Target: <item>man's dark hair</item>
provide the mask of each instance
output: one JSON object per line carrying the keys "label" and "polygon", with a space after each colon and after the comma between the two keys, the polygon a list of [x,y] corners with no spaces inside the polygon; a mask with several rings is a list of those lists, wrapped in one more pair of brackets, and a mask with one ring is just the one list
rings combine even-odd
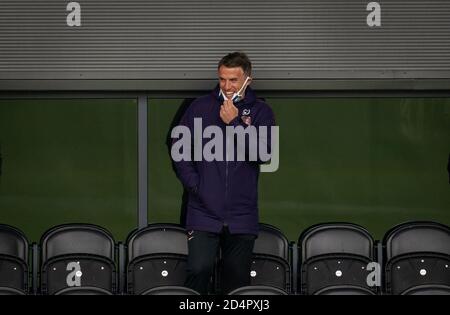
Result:
{"label": "man's dark hair", "polygon": [[249,59],[245,53],[241,52],[234,52],[228,54],[221,59],[218,65],[218,69],[222,66],[229,68],[242,67],[243,71],[247,76],[251,76],[252,66],[250,59]]}

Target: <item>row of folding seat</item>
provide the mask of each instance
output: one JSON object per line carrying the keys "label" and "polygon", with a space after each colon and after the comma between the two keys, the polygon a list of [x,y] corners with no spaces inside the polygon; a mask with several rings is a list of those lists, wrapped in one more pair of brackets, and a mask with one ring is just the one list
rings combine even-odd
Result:
{"label": "row of folding seat", "polygon": [[[297,242],[290,242],[280,229],[267,224],[261,224],[260,233],[255,243],[250,286],[237,289],[230,293],[235,295],[314,294],[334,295],[339,294],[371,295],[382,294],[450,294],[450,227],[434,222],[410,222],[396,226],[387,232],[382,241],[375,241],[368,231],[359,225],[348,223],[326,223],[312,226],[301,233]],[[151,224],[142,229],[132,231],[125,242],[116,243],[111,233],[99,226],[88,224],[67,224],[54,227],[43,234],[39,243],[30,245],[24,234],[16,228],[0,224],[0,294],[152,294],[198,294],[192,290],[183,287],[187,257],[187,241],[185,229],[175,224]],[[219,255],[212,280],[210,294],[222,294],[220,287],[221,260]]]}

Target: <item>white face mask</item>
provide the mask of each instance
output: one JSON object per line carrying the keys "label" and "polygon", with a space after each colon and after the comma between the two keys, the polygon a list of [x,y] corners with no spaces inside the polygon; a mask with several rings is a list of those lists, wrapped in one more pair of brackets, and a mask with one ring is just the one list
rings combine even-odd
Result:
{"label": "white face mask", "polygon": [[[247,76],[246,80],[245,80],[243,85],[239,91],[234,93],[231,99],[234,103],[239,101],[241,100],[247,86],[247,82],[249,81],[250,77]],[[228,100],[228,99],[225,94],[221,89],[220,91],[220,96],[221,94],[224,99],[224,100]]]}

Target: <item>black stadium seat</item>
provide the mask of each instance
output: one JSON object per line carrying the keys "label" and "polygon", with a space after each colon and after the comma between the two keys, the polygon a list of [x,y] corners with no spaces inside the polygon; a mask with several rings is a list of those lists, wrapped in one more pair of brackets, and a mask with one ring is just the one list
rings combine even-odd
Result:
{"label": "black stadium seat", "polygon": [[7,295],[28,294],[28,260],[29,246],[28,241],[24,234],[18,229],[8,225],[0,224],[0,295]]}
{"label": "black stadium seat", "polygon": [[90,224],[67,224],[57,226],[48,230],[41,238],[40,244],[41,248],[41,294],[90,294],[106,291],[112,294],[116,293],[116,284],[115,243],[111,234],[105,228]]}
{"label": "black stadium seat", "polygon": [[[280,229],[268,224],[260,224],[260,231],[255,243],[250,274],[250,285],[232,290],[228,295],[284,295],[291,294],[320,295],[375,295],[383,292],[394,295],[450,295],[450,228],[442,223],[414,221],[397,225],[385,233],[383,240],[379,242],[378,255],[372,237],[367,230],[358,225],[349,223],[325,223],[312,226],[302,232],[294,249]],[[184,286],[188,253],[186,230],[178,224],[158,223],[131,232],[127,238],[126,244],[116,244],[111,233],[100,226],[89,224],[65,224],[53,227],[42,235],[39,248],[36,244],[30,246],[26,236],[18,229],[8,225],[0,224],[0,295],[20,295],[40,293],[46,295],[110,295],[123,293],[141,295],[200,295],[195,291]],[[219,255],[210,293],[220,294],[220,259]],[[382,287],[373,286],[373,262],[382,267]]]}
{"label": "black stadium seat", "polygon": [[373,239],[367,230],[357,225],[349,223],[326,223],[313,226],[304,231],[300,236],[298,243],[301,256],[299,263],[299,282],[300,286],[299,290],[303,294],[334,294],[358,295],[363,294],[377,294],[377,287],[368,287],[367,278],[369,273],[366,269],[367,265],[374,260],[374,243]]}
{"label": "black stadium seat", "polygon": [[186,231],[180,226],[175,224],[151,224],[144,228],[131,233],[127,239],[128,254],[127,273],[127,290],[128,294],[149,294],[147,290],[162,286],[183,286],[186,278],[186,266],[188,250]]}
{"label": "black stadium seat", "polygon": [[[253,286],[265,286],[278,288],[289,293],[291,292],[292,275],[290,262],[291,258],[289,241],[280,229],[269,224],[261,223],[259,227],[259,233],[254,245],[250,275],[250,284],[249,289]],[[219,258],[215,272],[216,281],[215,285],[217,293],[221,293],[221,277],[222,263]]]}
{"label": "black stadium seat", "polygon": [[291,277],[292,275],[290,261],[290,254],[289,241],[282,231],[274,226],[262,223],[260,225],[260,229],[258,237],[255,241],[253,252],[253,260],[250,274],[251,276],[251,285],[256,286],[270,286],[279,288],[287,292],[291,292]]}
{"label": "black stadium seat", "polygon": [[383,242],[386,251],[385,255],[386,261],[385,271],[386,291],[389,294],[421,295],[438,294],[443,294],[450,295],[450,227],[434,222],[408,222],[396,226],[385,234]]}

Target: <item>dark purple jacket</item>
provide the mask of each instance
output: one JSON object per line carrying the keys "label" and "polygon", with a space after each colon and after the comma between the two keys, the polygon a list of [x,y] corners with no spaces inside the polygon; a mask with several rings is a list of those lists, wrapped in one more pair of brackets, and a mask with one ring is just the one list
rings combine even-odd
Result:
{"label": "dark purple jacket", "polygon": [[[224,225],[228,226],[230,233],[235,234],[239,233],[258,234],[258,187],[259,165],[262,161],[258,157],[258,161],[248,161],[249,144],[247,136],[246,147],[247,156],[245,161],[237,161],[236,154],[236,140],[235,144],[235,155],[233,161],[226,161],[226,147],[225,143],[226,125],[220,117],[220,107],[224,100],[219,94],[218,85],[210,94],[196,99],[189,107],[178,125],[189,127],[191,133],[193,146],[194,124],[194,118],[202,118],[202,135],[204,129],[209,126],[218,126],[223,131],[223,161],[206,161],[202,155],[202,161],[186,161],[174,162],[177,175],[185,188],[190,192],[187,208],[186,229],[191,230],[196,230],[219,233]],[[270,153],[270,127],[275,125],[273,110],[264,102],[257,98],[252,89],[248,87],[245,94],[245,98],[235,104],[239,111],[238,115],[229,125],[247,128],[248,124],[255,126],[258,131],[258,126],[267,126],[268,133],[266,152]],[[211,139],[207,138],[202,140],[202,149]],[[179,139],[173,139],[174,144]],[[193,156],[194,148],[191,149]]]}

